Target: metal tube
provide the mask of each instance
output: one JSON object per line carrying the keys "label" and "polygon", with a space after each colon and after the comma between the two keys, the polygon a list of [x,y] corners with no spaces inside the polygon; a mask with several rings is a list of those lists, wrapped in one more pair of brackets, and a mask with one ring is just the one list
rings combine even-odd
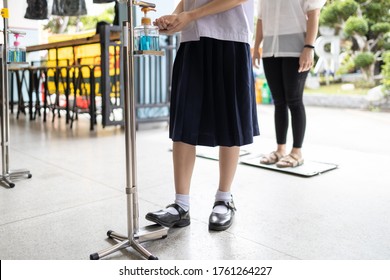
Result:
{"label": "metal tube", "polygon": [[5,116],[5,109],[4,111],[6,99],[5,101],[5,96],[4,81],[5,70],[4,67],[4,55],[1,60],[2,65],[1,70],[1,84],[3,85],[1,89],[2,90],[1,95],[1,109],[0,107],[1,115],[1,141],[2,161],[2,174],[3,176],[7,174],[7,166],[6,159],[4,156],[6,153],[6,145],[7,147],[6,140],[6,130],[5,125],[6,127]]}
{"label": "metal tube", "polygon": [[[8,57],[8,18],[4,17],[3,23],[4,21],[3,34],[4,38],[3,47],[3,76],[2,74],[3,84],[2,90],[3,98],[3,105],[2,109],[3,113],[2,128],[2,153],[3,175],[9,174],[9,114],[8,91],[8,63],[7,65]],[[8,0],[4,0],[3,3],[4,8],[7,9],[8,7]]]}
{"label": "metal tube", "polygon": [[130,246],[129,240],[125,240],[123,241],[122,241],[109,248],[101,250],[98,254],[99,258],[99,259],[104,257],[115,252]]}
{"label": "metal tube", "polygon": [[133,71],[134,67],[134,59],[133,52],[134,48],[133,43],[133,4],[130,0],[127,6],[128,20],[125,24],[124,37],[124,44],[125,64],[124,71],[125,77],[124,81],[125,87],[125,97],[124,101],[125,109],[125,134],[126,156],[126,189],[128,204],[127,202],[128,220],[128,234],[130,241],[139,228],[138,211],[138,201],[136,185],[136,144],[135,121],[134,83],[134,75]]}
{"label": "metal tube", "polygon": [[149,7],[154,8],[157,6],[153,3],[151,3],[143,1],[133,1],[134,6],[135,5],[138,5],[142,7]]}
{"label": "metal tube", "polygon": [[130,137],[131,141],[130,143],[131,147],[129,150],[130,152],[131,164],[129,165],[131,169],[131,182],[133,190],[133,227],[135,232],[138,232],[139,226],[139,211],[138,202],[137,179],[137,172],[136,163],[137,159],[136,148],[136,115],[135,111],[136,105],[135,99],[134,80],[134,32],[133,9],[134,4],[129,1],[128,10],[129,34],[128,39],[129,55],[128,53],[129,61],[129,66],[130,72],[128,72],[129,81],[130,85],[129,90],[130,95],[129,102],[130,118],[129,122],[130,126]]}
{"label": "metal tube", "polygon": [[130,88],[131,86],[128,80],[129,72],[129,61],[128,57],[129,53],[128,46],[128,39],[127,41],[129,27],[128,22],[124,22],[123,25],[124,42],[123,45],[123,52],[125,56],[123,69],[124,71],[124,106],[125,128],[125,153],[126,175],[126,185],[127,207],[127,213],[128,235],[128,239],[131,240],[134,233],[133,217],[130,215],[133,211],[133,191],[132,187],[131,160],[131,152],[129,149],[131,148],[131,144],[130,121],[131,115],[129,111],[130,97],[131,92]]}

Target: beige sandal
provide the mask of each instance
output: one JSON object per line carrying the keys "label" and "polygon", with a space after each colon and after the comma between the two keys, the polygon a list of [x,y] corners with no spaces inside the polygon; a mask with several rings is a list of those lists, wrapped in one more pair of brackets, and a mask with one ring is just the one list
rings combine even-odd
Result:
{"label": "beige sandal", "polygon": [[260,159],[260,163],[263,164],[269,165],[274,164],[281,160],[283,157],[284,156],[275,151],[274,151],[269,154],[264,156]]}
{"label": "beige sandal", "polygon": [[281,168],[292,167],[292,168],[297,167],[303,164],[304,162],[304,160],[296,155],[292,154],[290,154],[281,158],[276,164],[277,167]]}

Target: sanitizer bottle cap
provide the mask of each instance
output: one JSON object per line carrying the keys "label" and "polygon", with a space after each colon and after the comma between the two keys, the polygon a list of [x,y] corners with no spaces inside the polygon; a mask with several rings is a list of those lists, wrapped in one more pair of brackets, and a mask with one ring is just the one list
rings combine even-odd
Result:
{"label": "sanitizer bottle cap", "polygon": [[144,12],[144,17],[142,17],[141,22],[142,25],[150,25],[152,24],[151,19],[152,18],[147,17],[147,12],[152,11],[156,11],[155,9],[148,7],[143,7],[142,6],[141,11]]}

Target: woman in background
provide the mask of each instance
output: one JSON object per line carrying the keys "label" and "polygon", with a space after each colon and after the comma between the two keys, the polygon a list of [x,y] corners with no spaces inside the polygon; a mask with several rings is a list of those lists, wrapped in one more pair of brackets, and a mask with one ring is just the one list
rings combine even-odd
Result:
{"label": "woman in background", "polygon": [[[258,0],[258,16],[254,48],[253,65],[257,68],[262,57],[265,75],[272,94],[275,109],[274,116],[277,146],[276,150],[261,158],[260,163],[265,164],[275,164],[280,168],[301,166],[304,161],[301,151],[306,129],[306,115],[303,100],[303,94],[306,78],[313,64],[314,56],[314,43],[317,36],[320,10],[327,0]],[[287,153],[286,141],[289,124],[289,111],[291,115],[291,120],[293,139],[292,149]],[[262,43],[262,55],[259,49]]]}

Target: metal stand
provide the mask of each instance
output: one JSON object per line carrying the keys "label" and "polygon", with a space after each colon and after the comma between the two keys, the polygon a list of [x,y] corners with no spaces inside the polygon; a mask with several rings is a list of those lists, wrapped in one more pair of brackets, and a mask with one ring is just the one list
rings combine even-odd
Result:
{"label": "metal stand", "polygon": [[134,56],[133,15],[133,6],[136,5],[150,7],[155,7],[154,4],[141,1],[128,0],[127,5],[128,15],[127,22],[124,22],[123,31],[124,38],[123,42],[125,59],[124,76],[125,97],[124,101],[125,109],[125,128],[126,162],[126,185],[127,207],[127,221],[128,229],[127,236],[119,234],[111,230],[107,232],[107,236],[118,241],[118,243],[110,248],[89,255],[91,260],[97,260],[124,248],[131,247],[141,254],[145,258],[149,260],[157,260],[158,258],[149,252],[138,243],[167,237],[168,229],[159,225],[154,225],[148,226],[140,230],[139,228],[138,197],[136,182],[136,126],[135,107],[134,84]]}
{"label": "metal stand", "polygon": [[0,110],[1,124],[1,139],[2,171],[2,175],[0,175],[0,181],[8,186],[8,187],[12,188],[16,185],[11,180],[21,177],[31,178],[32,174],[27,170],[24,169],[14,170],[11,171],[9,167],[9,147],[10,143],[9,120],[9,109],[8,86],[8,69],[7,58],[8,36],[8,1],[4,0],[4,7],[1,11],[1,14],[4,20],[4,28],[3,30],[4,40],[1,59],[1,90],[0,94],[1,104]]}

